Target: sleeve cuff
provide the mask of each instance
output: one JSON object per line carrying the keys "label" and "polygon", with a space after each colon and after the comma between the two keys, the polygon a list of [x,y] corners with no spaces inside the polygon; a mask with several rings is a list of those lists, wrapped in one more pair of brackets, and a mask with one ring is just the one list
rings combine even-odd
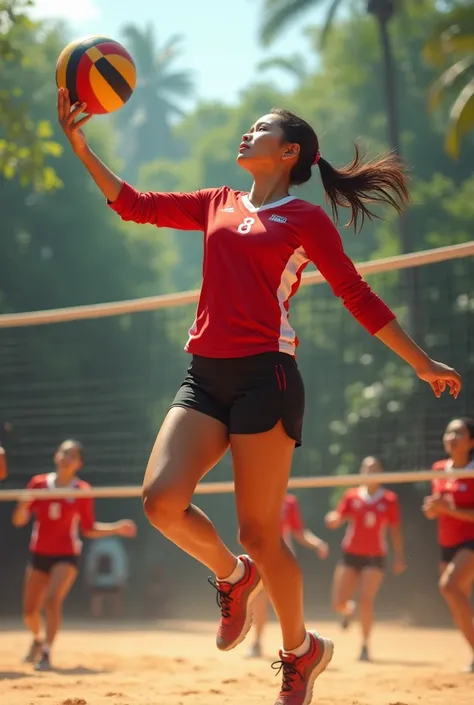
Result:
{"label": "sleeve cuff", "polygon": [[396,319],[396,316],[386,304],[380,300],[377,300],[377,305],[370,308],[357,318],[359,322],[372,336],[375,335],[390,322]]}
{"label": "sleeve cuff", "polygon": [[136,193],[135,189],[123,180],[121,189],[116,200],[112,202],[108,200],[106,202],[111,209],[120,215],[128,213],[133,206],[136,200]]}

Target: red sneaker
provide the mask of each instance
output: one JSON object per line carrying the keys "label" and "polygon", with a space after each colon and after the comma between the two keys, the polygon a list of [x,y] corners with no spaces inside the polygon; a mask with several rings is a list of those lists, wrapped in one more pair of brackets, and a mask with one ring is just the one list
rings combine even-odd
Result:
{"label": "red sneaker", "polygon": [[247,555],[241,555],[240,560],[244,563],[245,571],[243,578],[235,584],[231,584],[209,578],[209,583],[217,589],[217,603],[222,611],[216,639],[217,649],[224,651],[228,651],[234,648],[244,640],[252,624],[252,604],[256,597],[263,587],[261,580],[254,563]]}
{"label": "red sneaker", "polygon": [[309,632],[310,640],[310,647],[307,653],[300,657],[280,651],[280,661],[274,663],[271,667],[283,672],[281,692],[274,705],[311,705],[314,683],[316,679],[326,668],[332,659],[333,651],[333,643],[328,639],[320,636],[314,632]]}

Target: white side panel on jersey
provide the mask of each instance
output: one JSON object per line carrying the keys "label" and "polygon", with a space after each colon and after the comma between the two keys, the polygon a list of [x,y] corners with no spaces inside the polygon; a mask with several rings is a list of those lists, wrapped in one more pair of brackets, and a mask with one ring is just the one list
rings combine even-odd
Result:
{"label": "white side panel on jersey", "polygon": [[76,514],[73,518],[70,529],[70,536],[73,549],[76,555],[80,555],[82,548],[82,542],[80,538],[79,527],[80,521],[80,517]]}
{"label": "white side panel on jersey", "polygon": [[285,305],[289,298],[292,290],[294,286],[301,277],[300,269],[309,262],[309,258],[303,248],[301,247],[294,251],[292,255],[289,259],[283,271],[279,287],[277,291],[277,296],[281,313],[280,324],[279,351],[290,354],[294,354],[295,348],[295,341],[296,335],[288,320],[288,312]]}

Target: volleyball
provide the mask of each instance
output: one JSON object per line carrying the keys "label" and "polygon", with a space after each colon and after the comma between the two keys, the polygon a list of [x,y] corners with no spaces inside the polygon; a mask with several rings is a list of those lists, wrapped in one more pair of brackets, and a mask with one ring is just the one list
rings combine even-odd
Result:
{"label": "volleyball", "polygon": [[64,48],[58,59],[56,67],[56,81],[58,88],[66,88],[69,92],[71,104],[78,102],[87,104],[86,112],[90,114],[101,114],[114,112],[123,106],[130,98],[136,85],[136,69],[132,57],[120,43],[110,38],[99,36],[89,36],[72,42]]}

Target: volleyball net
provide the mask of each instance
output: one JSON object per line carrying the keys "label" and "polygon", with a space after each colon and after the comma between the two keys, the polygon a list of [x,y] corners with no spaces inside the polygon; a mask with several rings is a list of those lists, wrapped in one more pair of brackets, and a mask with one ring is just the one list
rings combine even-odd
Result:
{"label": "volleyball net", "polygon": [[[427,468],[442,452],[440,437],[447,420],[454,415],[468,414],[473,382],[474,328],[472,312],[474,307],[474,242],[357,264],[359,270],[405,324],[409,305],[416,308],[419,329],[413,335],[432,357],[457,367],[463,375],[464,388],[456,403],[447,395],[437,401],[428,386],[416,379],[414,372],[352,320],[317,271],[304,274],[302,288],[292,303],[291,321],[299,336],[298,363],[305,381],[307,402],[303,448],[296,453],[292,486],[337,486],[353,484],[350,476],[365,455],[379,455],[389,471],[412,470],[409,482],[421,477],[412,471]],[[86,453],[85,475],[96,485],[121,486],[125,496],[139,495],[139,484],[156,431],[184,375],[189,357],[183,350],[199,292],[193,291],[128,301],[0,316],[0,438],[7,449],[13,482],[19,489],[33,473],[50,471],[52,453],[60,441],[70,436],[83,442]],[[230,463],[225,458],[217,470],[217,485],[204,483],[209,492],[232,491]],[[2,494],[5,500],[16,490],[7,486]],[[405,272],[417,273],[411,286]]]}

